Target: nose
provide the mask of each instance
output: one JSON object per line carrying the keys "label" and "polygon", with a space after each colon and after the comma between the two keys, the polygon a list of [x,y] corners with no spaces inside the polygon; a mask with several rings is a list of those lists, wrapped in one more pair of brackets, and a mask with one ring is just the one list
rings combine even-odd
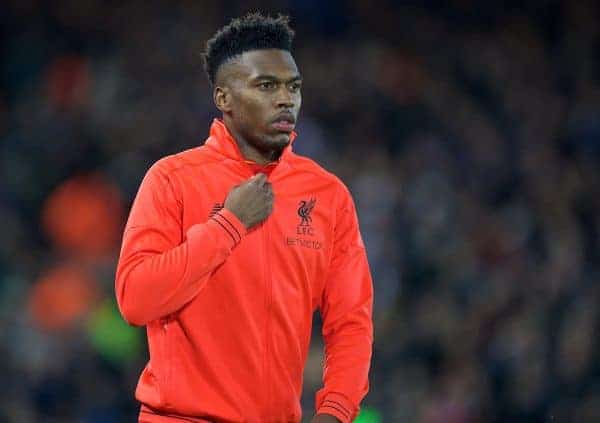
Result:
{"label": "nose", "polygon": [[276,99],[276,103],[278,107],[283,108],[293,108],[295,104],[293,93],[291,93],[284,85],[279,91]]}

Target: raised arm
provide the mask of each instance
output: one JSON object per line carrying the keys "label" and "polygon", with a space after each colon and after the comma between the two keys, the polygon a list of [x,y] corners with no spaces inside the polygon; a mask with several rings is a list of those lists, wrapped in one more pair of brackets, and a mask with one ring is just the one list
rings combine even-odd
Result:
{"label": "raised arm", "polygon": [[246,229],[264,219],[270,212],[272,192],[263,177],[255,177],[230,192],[226,200],[225,208],[202,223],[194,224],[183,234],[181,199],[158,162],[148,171],[135,198],[125,230],[116,276],[116,295],[121,313],[128,322],[135,325],[143,325],[177,311],[200,292],[214,270],[224,262],[246,233]]}

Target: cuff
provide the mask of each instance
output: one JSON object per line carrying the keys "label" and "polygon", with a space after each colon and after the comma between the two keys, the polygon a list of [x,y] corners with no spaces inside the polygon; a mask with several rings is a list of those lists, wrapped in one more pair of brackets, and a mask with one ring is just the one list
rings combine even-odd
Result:
{"label": "cuff", "polygon": [[231,248],[235,247],[241,240],[246,233],[246,229],[243,223],[236,217],[234,213],[226,209],[222,209],[218,212],[211,216],[209,220],[213,221],[225,231],[231,239],[233,243],[232,242]]}
{"label": "cuff", "polygon": [[338,419],[343,423],[351,423],[357,412],[356,407],[342,394],[334,392],[329,392],[322,401],[317,410],[317,414],[327,414],[332,415]]}
{"label": "cuff", "polygon": [[239,220],[235,214],[228,210],[223,208],[218,213],[214,214],[211,218],[221,224],[226,231],[228,231],[232,238],[236,240],[235,243],[236,245],[241,241],[242,237],[246,234],[247,230],[243,223]]}
{"label": "cuff", "polygon": [[187,239],[189,243],[190,251],[197,252],[203,249],[203,245],[206,246],[207,240],[216,249],[228,254],[236,247],[247,232],[245,227],[241,221],[231,212],[223,209],[209,218],[207,222],[192,225],[187,231]]}

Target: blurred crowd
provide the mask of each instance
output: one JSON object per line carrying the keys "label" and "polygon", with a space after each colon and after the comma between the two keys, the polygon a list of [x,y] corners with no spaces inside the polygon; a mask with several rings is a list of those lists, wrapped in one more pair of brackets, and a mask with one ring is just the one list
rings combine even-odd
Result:
{"label": "blurred crowd", "polygon": [[[375,340],[370,393],[364,402],[362,421],[442,423],[511,422],[600,422],[600,102],[600,6],[592,0],[549,0],[478,2],[470,0],[345,1],[290,0],[259,2],[263,12],[290,12],[297,35],[294,54],[304,78],[303,103],[294,149],[313,158],[346,181],[355,198],[374,278],[375,294]],[[114,304],[114,274],[121,233],[132,200],[145,171],[160,157],[202,144],[212,118],[218,115],[199,59],[205,40],[230,19],[255,8],[259,3],[225,0],[217,2],[195,1],[5,0],[0,8],[0,221],[3,236],[0,240],[0,422],[135,422],[138,406],[132,394],[147,355],[143,329],[130,328],[121,319]],[[305,375],[304,410],[309,419],[321,376],[322,344],[317,316]]]}

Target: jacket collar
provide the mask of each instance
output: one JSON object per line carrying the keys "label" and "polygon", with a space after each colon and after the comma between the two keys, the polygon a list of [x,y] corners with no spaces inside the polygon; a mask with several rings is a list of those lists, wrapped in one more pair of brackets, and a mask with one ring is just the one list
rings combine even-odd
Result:
{"label": "jacket collar", "polygon": [[[244,162],[252,166],[259,166],[258,164],[243,157],[243,156],[234,138],[229,131],[224,123],[221,119],[215,118],[212,123],[210,129],[210,135],[205,144],[210,147],[229,158],[240,162]],[[292,149],[291,146],[297,134],[293,131],[290,137],[290,143],[284,150],[278,160],[264,165],[264,167],[271,167],[286,159]]]}

